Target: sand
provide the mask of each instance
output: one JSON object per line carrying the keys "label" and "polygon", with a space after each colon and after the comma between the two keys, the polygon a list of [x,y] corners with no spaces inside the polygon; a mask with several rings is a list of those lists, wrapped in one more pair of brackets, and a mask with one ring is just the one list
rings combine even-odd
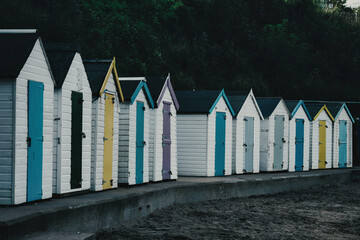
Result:
{"label": "sand", "polygon": [[360,239],[360,182],[352,182],[348,184],[317,187],[304,191],[284,193],[273,195],[244,198],[235,198],[227,200],[202,202],[189,204],[175,205],[157,211],[147,217],[134,221],[125,223],[116,229],[97,233],[96,239]]}

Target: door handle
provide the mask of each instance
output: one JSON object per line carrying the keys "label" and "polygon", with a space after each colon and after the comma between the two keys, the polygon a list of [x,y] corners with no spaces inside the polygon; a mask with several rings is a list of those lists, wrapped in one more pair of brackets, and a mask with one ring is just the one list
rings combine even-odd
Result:
{"label": "door handle", "polygon": [[86,135],[83,131],[82,134],[82,138],[86,138]]}
{"label": "door handle", "polygon": [[146,146],[146,141],[143,141],[143,145]]}
{"label": "door handle", "polygon": [[31,138],[29,137],[28,136],[26,140],[28,144],[28,147],[31,147]]}
{"label": "door handle", "polygon": [[103,141],[104,141],[108,140],[108,138],[103,137]]}

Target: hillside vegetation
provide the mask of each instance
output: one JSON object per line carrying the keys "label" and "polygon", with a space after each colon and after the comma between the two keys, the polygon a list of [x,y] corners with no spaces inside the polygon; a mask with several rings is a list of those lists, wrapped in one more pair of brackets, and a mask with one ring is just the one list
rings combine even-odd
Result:
{"label": "hillside vegetation", "polygon": [[14,0],[0,2],[0,28],[38,28],[44,42],[75,42],[81,45],[83,58],[109,58],[116,57],[119,76],[161,76],[171,72],[172,80],[177,89],[218,89],[222,88],[236,90],[253,88],[257,96],[281,96],[291,99],[360,100],[360,30],[359,25],[349,23],[335,14],[325,13],[309,0],[288,1],[280,0],[88,0]]}

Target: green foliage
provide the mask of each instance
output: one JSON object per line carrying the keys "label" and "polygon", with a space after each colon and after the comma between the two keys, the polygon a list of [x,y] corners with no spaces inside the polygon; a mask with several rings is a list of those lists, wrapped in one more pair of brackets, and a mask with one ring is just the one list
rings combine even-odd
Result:
{"label": "green foliage", "polygon": [[[171,71],[173,83],[177,89],[226,89],[237,90],[253,88],[257,96],[281,96],[288,98],[360,100],[358,93],[360,70],[360,30],[358,25],[350,24],[338,15],[324,12],[311,0],[121,0],[15,0],[0,2],[0,28],[38,28],[44,41],[55,42],[76,42],[82,45],[82,58],[109,58],[116,57],[119,76],[164,75]],[[339,7],[343,6],[343,0],[336,0]]]}

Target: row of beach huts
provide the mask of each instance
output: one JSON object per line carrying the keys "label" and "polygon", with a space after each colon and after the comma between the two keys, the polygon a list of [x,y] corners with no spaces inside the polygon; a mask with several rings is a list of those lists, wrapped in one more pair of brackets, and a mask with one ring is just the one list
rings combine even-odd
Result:
{"label": "row of beach huts", "polygon": [[115,58],[110,60],[83,60],[77,45],[58,43],[47,44],[42,42],[36,30],[0,30],[0,205],[14,205],[81,191],[98,191],[115,188],[120,184],[129,185],[176,179],[180,176],[219,176],[235,174],[281,171],[306,171],[310,169],[343,168],[352,166],[352,129],[354,121],[346,103],[334,102],[287,101],[279,97],[256,99],[252,91],[204,91],[174,91],[169,76],[163,78],[119,77],[116,69]]}

